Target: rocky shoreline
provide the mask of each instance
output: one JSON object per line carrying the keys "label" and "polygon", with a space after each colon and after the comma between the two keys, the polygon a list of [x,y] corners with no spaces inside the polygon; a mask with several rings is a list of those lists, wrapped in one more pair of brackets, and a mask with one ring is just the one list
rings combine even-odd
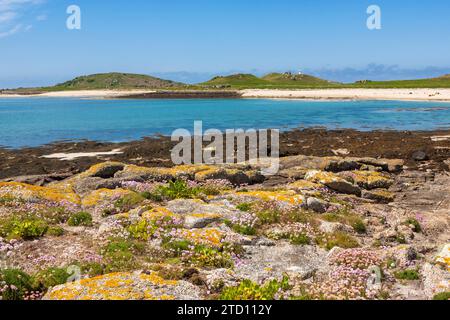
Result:
{"label": "rocky shoreline", "polygon": [[[277,176],[264,177],[259,165],[232,165],[220,166],[198,165],[171,166],[163,157],[168,140],[151,140],[119,145],[125,154],[74,161],[47,159],[41,161],[65,163],[48,176],[11,178],[0,184],[0,260],[10,268],[0,273],[2,299],[56,300],[181,299],[359,299],[382,300],[449,299],[450,249],[450,179],[448,163],[448,132],[379,132],[363,133],[352,131],[300,130],[288,133],[282,139],[281,170]],[[112,145],[86,142],[75,147],[72,143],[39,148],[39,153],[78,151],[106,151]],[[148,163],[138,144],[159,145],[160,154],[154,153]],[[23,158],[29,151],[19,150],[3,157],[22,152]],[[75,282],[65,283],[76,273]]]}
{"label": "rocky shoreline", "polygon": [[[344,156],[403,159],[408,167],[414,169],[443,171],[448,168],[446,162],[450,157],[450,130],[422,131],[374,131],[364,132],[347,129],[337,130],[315,129],[300,129],[282,132],[280,136],[280,157],[297,155],[320,156],[332,156],[339,155]],[[102,161],[120,161],[132,164],[147,166],[169,167],[173,165],[170,159],[170,150],[175,144],[166,136],[147,137],[142,140],[120,143],[97,142],[91,141],[69,142],[56,143],[35,148],[11,149],[0,148],[0,180],[14,177],[36,175],[49,175],[59,180],[58,176],[65,177],[85,171],[91,166]],[[76,157],[69,161],[45,156],[59,154],[76,155],[77,153],[86,154],[85,157]],[[116,150],[116,154],[107,154]],[[91,156],[97,153],[101,155]]]}

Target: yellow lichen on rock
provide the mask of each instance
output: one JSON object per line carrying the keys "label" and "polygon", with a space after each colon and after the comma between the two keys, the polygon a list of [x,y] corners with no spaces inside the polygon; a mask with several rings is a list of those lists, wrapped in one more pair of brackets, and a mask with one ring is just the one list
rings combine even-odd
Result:
{"label": "yellow lichen on rock", "polygon": [[225,236],[224,232],[214,228],[206,228],[202,229],[181,229],[177,230],[177,236],[181,238],[191,242],[195,244],[201,245],[216,246],[220,246],[223,238]]}
{"label": "yellow lichen on rock", "polygon": [[294,191],[288,190],[286,191],[257,191],[241,192],[237,192],[236,195],[241,196],[255,198],[259,200],[268,201],[277,201],[284,202],[288,203],[292,205],[299,205],[304,202],[304,198],[302,195],[296,194]]}
{"label": "yellow lichen on rock", "polygon": [[443,266],[450,272],[450,244],[446,244],[441,251],[436,257],[435,262]]}
{"label": "yellow lichen on rock", "polygon": [[168,209],[164,207],[157,207],[142,213],[142,218],[146,219],[151,221],[156,220],[163,218],[181,218],[181,216],[177,214],[174,213]]}
{"label": "yellow lichen on rock", "polygon": [[92,166],[87,170],[77,176],[77,178],[83,178],[90,177],[101,176],[103,172],[110,171],[113,175],[115,171],[119,171],[125,167],[125,164],[124,164],[120,162],[115,162],[109,161],[111,162],[106,162],[97,164]]}
{"label": "yellow lichen on rock", "polygon": [[380,172],[370,171],[351,171],[350,176],[354,182],[361,187],[368,189],[385,188],[389,188],[393,184],[393,180],[387,177]]}
{"label": "yellow lichen on rock", "polygon": [[50,201],[59,202],[67,201],[76,204],[80,204],[80,197],[76,194],[73,191],[70,187],[63,188],[53,187],[44,187],[15,182],[0,182],[0,192],[2,189],[6,192],[11,193],[11,197],[12,196],[26,200],[41,199]]}
{"label": "yellow lichen on rock", "polygon": [[153,272],[149,274],[121,272],[118,272],[87,279],[83,279],[75,282],[65,284],[54,288],[48,292],[44,299],[47,300],[152,300],[173,299],[176,298],[165,291],[174,291],[170,288],[179,285],[178,281],[163,279]]}
{"label": "yellow lichen on rock", "polygon": [[333,173],[329,172],[315,170],[311,170],[307,172],[305,176],[305,180],[326,185],[330,183],[339,182],[344,182],[345,180],[337,175]]}
{"label": "yellow lichen on rock", "polygon": [[115,198],[118,198],[129,194],[133,194],[135,192],[128,190],[119,188],[115,189],[105,189],[104,188],[93,191],[82,199],[82,202],[81,202],[84,207],[92,207],[104,201],[109,201]]}
{"label": "yellow lichen on rock", "polygon": [[287,185],[287,189],[294,190],[314,190],[324,187],[321,185],[310,181],[304,180],[300,180],[296,181]]}
{"label": "yellow lichen on rock", "polygon": [[170,179],[186,177],[193,178],[197,172],[209,170],[213,168],[213,167],[206,165],[182,165],[171,168],[153,167],[155,168],[146,167],[142,167],[134,165],[126,165],[123,171],[123,174],[142,175],[147,177],[151,179],[159,179],[157,180],[166,179]]}

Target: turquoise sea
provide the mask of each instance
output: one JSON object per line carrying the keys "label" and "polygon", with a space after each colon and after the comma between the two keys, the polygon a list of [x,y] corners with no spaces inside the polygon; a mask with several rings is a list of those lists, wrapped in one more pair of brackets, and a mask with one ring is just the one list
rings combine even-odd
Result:
{"label": "turquoise sea", "polygon": [[119,142],[134,140],[157,134],[170,135],[174,129],[183,128],[193,131],[193,121],[202,120],[204,130],[212,128],[221,129],[277,128],[283,130],[301,127],[351,128],[365,131],[381,129],[396,130],[429,130],[450,128],[450,103],[426,102],[372,101],[314,101],[251,99],[157,100],[98,100],[63,98],[0,98],[0,146],[11,148],[33,147],[64,140],[88,140]]}

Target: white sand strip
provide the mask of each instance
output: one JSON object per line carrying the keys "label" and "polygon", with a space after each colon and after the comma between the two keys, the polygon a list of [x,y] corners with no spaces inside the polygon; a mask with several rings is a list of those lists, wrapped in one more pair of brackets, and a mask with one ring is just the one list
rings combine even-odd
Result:
{"label": "white sand strip", "polygon": [[8,94],[0,94],[0,98],[14,98],[21,97],[19,98],[34,97],[39,97],[62,98],[112,98],[120,96],[139,94],[157,92],[150,90],[79,90],[77,91],[63,91],[51,92],[39,94],[26,95]]}
{"label": "white sand strip", "polygon": [[115,149],[109,152],[98,152],[76,153],[58,153],[47,155],[41,156],[41,158],[54,159],[58,159],[62,161],[70,161],[78,158],[87,157],[92,157],[103,156],[114,155],[123,154],[123,152],[119,149]]}
{"label": "white sand strip", "polygon": [[450,89],[327,89],[295,90],[282,90],[260,89],[249,89],[247,90],[242,90],[241,93],[245,98],[263,98],[286,99],[299,99],[324,100],[328,99],[333,100],[343,100],[347,99],[360,100],[399,100],[422,101],[450,101]]}

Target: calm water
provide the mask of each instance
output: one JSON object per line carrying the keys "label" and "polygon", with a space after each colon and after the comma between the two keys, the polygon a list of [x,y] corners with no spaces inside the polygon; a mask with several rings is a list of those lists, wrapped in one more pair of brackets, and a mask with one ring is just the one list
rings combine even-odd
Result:
{"label": "calm water", "polygon": [[0,145],[12,148],[41,145],[57,141],[85,139],[116,142],[134,140],[159,133],[169,135],[177,128],[183,128],[193,131],[193,120],[203,120],[204,130],[211,128],[223,129],[244,128],[278,128],[284,130],[289,128],[322,126],[329,128],[352,128],[362,130],[387,129],[406,130],[429,130],[441,128],[450,128],[450,103],[421,102],[373,101],[309,101],[245,99],[231,100],[94,100],[43,98],[21,98],[5,99],[1,98],[0,103]]}

